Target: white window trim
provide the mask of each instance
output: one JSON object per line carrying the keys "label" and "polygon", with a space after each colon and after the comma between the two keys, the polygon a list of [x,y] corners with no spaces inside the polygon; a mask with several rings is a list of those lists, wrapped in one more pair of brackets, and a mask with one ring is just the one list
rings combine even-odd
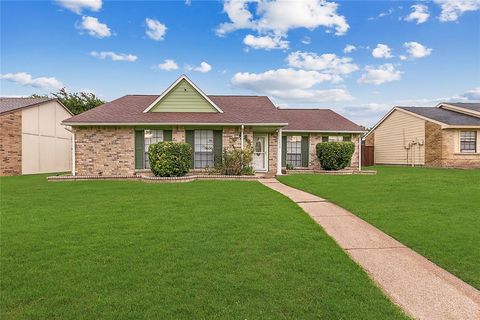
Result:
{"label": "white window trim", "polygon": [[[472,154],[477,154],[479,153],[478,136],[479,135],[477,130],[459,130],[458,133],[458,152],[461,154],[467,154],[465,155]],[[471,151],[463,151],[461,147],[462,137],[462,132],[474,132],[475,134],[475,150]]]}

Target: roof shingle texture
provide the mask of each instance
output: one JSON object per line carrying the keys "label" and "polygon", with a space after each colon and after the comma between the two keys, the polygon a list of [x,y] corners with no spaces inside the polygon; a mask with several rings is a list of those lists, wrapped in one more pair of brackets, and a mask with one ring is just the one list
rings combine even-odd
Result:
{"label": "roof shingle texture", "polygon": [[292,130],[325,131],[365,131],[364,128],[358,125],[329,109],[278,109],[288,124],[287,126],[283,128],[285,131]]}
{"label": "roof shingle texture", "polygon": [[186,124],[190,123],[195,124],[201,123],[216,124],[289,124],[286,128],[293,130],[363,131],[363,128],[328,109],[293,109],[289,110],[278,109],[267,96],[232,96],[212,95],[208,96],[224,113],[188,112],[142,112],[157,99],[159,95],[127,95],[83,113],[70,118],[64,121],[65,124],[82,123],[97,124],[174,124],[179,123]]}
{"label": "roof shingle texture", "polygon": [[56,100],[53,98],[18,98],[0,97],[0,113],[3,113],[8,112],[27,107],[34,105],[52,100]]}
{"label": "roof shingle texture", "polygon": [[460,108],[470,109],[471,110],[480,112],[480,103],[444,103],[446,104],[456,106]]}
{"label": "roof shingle texture", "polygon": [[464,114],[457,112],[435,107],[397,107],[399,108],[419,115],[427,118],[441,122],[448,125],[463,125],[480,126],[480,118]]}

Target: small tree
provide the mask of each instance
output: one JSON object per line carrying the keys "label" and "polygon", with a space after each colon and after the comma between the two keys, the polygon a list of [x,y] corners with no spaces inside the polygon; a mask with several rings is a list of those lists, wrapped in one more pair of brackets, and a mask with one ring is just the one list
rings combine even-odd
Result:
{"label": "small tree", "polygon": [[168,177],[175,177],[184,176],[190,169],[192,158],[192,149],[190,144],[184,143],[167,141],[169,142],[160,142],[149,146],[149,161],[151,170],[155,176]]}
{"label": "small tree", "polygon": [[323,169],[328,170],[338,170],[342,169],[346,167],[350,164],[351,158],[355,150],[355,146],[353,142],[323,142],[316,145],[317,156]]}
{"label": "small tree", "polygon": [[215,166],[215,171],[221,174],[226,175],[253,175],[254,171],[251,165],[253,158],[253,147],[249,145],[246,145],[243,150],[239,148],[234,146],[230,149],[224,148],[222,155],[222,162],[217,163]]}
{"label": "small tree", "polygon": [[86,111],[94,108],[105,103],[106,102],[97,97],[94,93],[88,92],[84,92],[68,93],[64,87],[56,93],[51,94],[58,99],[74,114],[79,114]]}

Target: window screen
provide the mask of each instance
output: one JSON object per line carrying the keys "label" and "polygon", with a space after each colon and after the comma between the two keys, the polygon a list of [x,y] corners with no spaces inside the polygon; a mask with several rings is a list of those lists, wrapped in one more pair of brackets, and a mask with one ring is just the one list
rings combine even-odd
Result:
{"label": "window screen", "polygon": [[460,136],[460,152],[473,153],[477,152],[476,151],[476,131],[461,131]]}
{"label": "window screen", "polygon": [[286,164],[290,164],[294,167],[301,167],[302,165],[301,143],[302,137],[300,136],[287,136],[287,141],[286,160]]}
{"label": "window screen", "polygon": [[213,167],[214,161],[213,135],[213,130],[195,130],[194,135],[194,142],[195,146],[194,149],[195,153],[194,154],[194,168],[199,169],[203,169],[207,167]]}
{"label": "window screen", "polygon": [[149,157],[148,153],[149,147],[152,143],[153,144],[164,141],[163,140],[163,130],[145,130],[144,133],[144,150],[145,154],[144,159],[144,168],[148,169],[150,168],[149,161]]}

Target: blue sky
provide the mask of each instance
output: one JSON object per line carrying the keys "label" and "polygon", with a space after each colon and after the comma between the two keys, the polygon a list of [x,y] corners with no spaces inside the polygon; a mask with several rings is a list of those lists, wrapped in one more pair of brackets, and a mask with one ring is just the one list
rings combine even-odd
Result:
{"label": "blue sky", "polygon": [[208,94],[250,94],[269,95],[278,106],[332,108],[360,124],[370,126],[393,105],[433,106],[440,101],[480,101],[480,0],[392,1],[323,1],[319,0],[281,1],[264,0],[256,1],[141,1],[59,0],[55,1],[1,1],[1,96],[14,96],[53,92],[63,86],[72,91],[84,90],[93,91],[103,99],[111,100],[126,94],[159,94],[183,72]]}

